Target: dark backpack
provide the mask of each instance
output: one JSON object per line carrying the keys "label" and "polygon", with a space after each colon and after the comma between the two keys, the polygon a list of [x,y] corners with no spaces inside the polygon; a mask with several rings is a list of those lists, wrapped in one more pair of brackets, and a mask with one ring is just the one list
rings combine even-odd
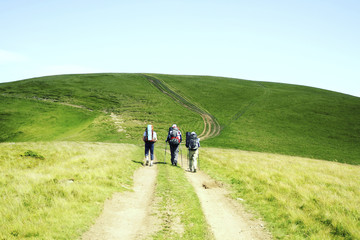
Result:
{"label": "dark backpack", "polygon": [[186,148],[189,148],[189,144],[191,132],[186,132]]}
{"label": "dark backpack", "polygon": [[191,150],[195,150],[198,149],[197,138],[198,140],[196,133],[194,134],[189,134],[188,148]]}
{"label": "dark backpack", "polygon": [[177,145],[180,144],[180,133],[179,129],[171,127],[169,129],[169,137],[170,135],[169,143],[173,145]]}

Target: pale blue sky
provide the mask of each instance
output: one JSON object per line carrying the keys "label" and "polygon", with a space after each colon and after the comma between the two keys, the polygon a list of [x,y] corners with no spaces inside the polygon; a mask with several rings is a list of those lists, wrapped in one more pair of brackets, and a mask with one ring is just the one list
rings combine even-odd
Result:
{"label": "pale blue sky", "polygon": [[267,0],[239,1],[215,0],[152,1],[138,0],[126,1],[104,0],[0,0],[0,82],[5,82],[47,75],[74,73],[113,72],[182,74],[209,75],[312,86],[360,96],[360,0]]}

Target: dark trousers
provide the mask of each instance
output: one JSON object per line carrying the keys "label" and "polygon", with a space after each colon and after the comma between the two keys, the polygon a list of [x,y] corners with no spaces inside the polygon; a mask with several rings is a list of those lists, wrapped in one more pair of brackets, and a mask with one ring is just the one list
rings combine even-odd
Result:
{"label": "dark trousers", "polygon": [[145,142],[145,157],[149,155],[149,150],[151,155],[151,160],[155,159],[154,158],[154,142]]}
{"label": "dark trousers", "polygon": [[170,144],[171,159],[171,163],[174,165],[177,164],[179,149],[180,144],[176,145]]}

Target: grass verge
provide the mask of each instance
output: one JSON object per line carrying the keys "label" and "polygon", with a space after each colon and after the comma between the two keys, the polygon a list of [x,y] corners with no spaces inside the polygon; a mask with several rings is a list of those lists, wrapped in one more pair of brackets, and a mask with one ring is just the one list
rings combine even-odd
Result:
{"label": "grass verge", "polygon": [[199,200],[193,188],[186,178],[183,170],[179,167],[175,167],[169,164],[158,164],[159,173],[157,178],[156,195],[157,202],[156,207],[158,210],[162,223],[161,229],[150,238],[152,239],[213,239],[213,236],[202,212]]}
{"label": "grass verge", "polygon": [[232,196],[236,199],[244,199],[245,205],[259,213],[266,221],[275,239],[360,239],[360,167],[338,163],[272,154],[248,152],[237,150],[207,149],[201,150],[201,168],[211,176],[216,179],[230,184],[234,192]]}
{"label": "grass verge", "polygon": [[0,171],[4,174],[0,174],[0,239],[78,239],[83,232],[87,230],[101,211],[104,201],[114,193],[124,191],[132,185],[132,174],[139,164],[131,164],[131,160],[142,158],[142,150],[134,145],[122,144],[58,142],[44,143],[0,143]]}

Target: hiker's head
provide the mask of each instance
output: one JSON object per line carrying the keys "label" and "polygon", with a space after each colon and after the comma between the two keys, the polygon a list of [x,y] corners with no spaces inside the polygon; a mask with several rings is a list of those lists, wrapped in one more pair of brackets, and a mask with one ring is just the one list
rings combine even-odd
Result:
{"label": "hiker's head", "polygon": [[191,135],[196,135],[196,133],[195,132],[191,132]]}
{"label": "hiker's head", "polygon": [[173,123],[172,128],[177,128],[177,126],[178,125],[174,124]]}

